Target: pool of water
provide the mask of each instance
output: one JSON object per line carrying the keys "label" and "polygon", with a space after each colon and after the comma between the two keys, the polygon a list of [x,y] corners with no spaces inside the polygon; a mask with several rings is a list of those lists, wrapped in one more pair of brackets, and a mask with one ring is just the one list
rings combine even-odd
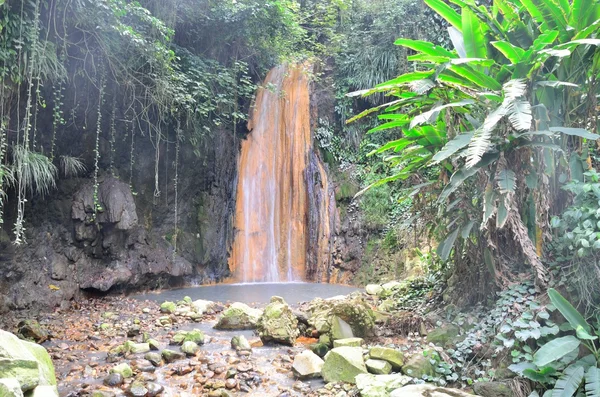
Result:
{"label": "pool of water", "polygon": [[360,290],[360,288],[333,284],[303,283],[260,283],[238,284],[223,284],[183,288],[135,295],[131,296],[135,299],[161,301],[176,301],[188,296],[194,300],[201,299],[222,302],[234,302],[239,301],[248,304],[267,304],[272,296],[281,296],[290,304],[295,305],[301,302],[309,301],[317,297],[324,298],[329,298],[339,295],[346,295],[352,292]]}

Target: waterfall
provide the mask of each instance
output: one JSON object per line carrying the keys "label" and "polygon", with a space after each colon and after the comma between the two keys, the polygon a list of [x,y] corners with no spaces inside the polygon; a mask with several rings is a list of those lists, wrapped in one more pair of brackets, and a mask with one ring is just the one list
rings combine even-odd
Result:
{"label": "waterfall", "polygon": [[[308,205],[314,201],[307,181],[315,178],[310,173],[311,156],[316,157],[313,152],[311,132],[309,79],[303,68],[280,65],[269,72],[263,85],[259,90],[248,126],[250,133],[242,143],[239,165],[235,217],[234,221],[235,235],[229,264],[234,280],[242,282],[260,282],[301,281],[314,278],[312,272],[307,270],[307,255],[313,250],[324,251],[324,232],[328,241],[332,229],[329,211],[316,217],[308,213],[324,205]],[[321,189],[329,190],[326,173],[319,159],[318,170]],[[319,262],[325,263],[324,254],[319,254]],[[310,219],[320,219],[316,226]],[[330,194],[321,194],[329,200]]]}

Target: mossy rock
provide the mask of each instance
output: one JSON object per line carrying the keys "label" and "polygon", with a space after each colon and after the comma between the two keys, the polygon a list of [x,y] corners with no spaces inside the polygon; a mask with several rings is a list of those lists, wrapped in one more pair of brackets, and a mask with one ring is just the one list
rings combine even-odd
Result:
{"label": "mossy rock", "polygon": [[326,382],[337,382],[341,381],[354,384],[356,376],[362,373],[368,373],[363,358],[362,349],[357,347],[339,347],[331,350],[325,357],[324,364],[321,372],[323,377]]}
{"label": "mossy rock", "polygon": [[119,374],[124,378],[129,378],[133,376],[133,372],[130,366],[126,363],[122,363],[117,365],[110,369],[109,373],[115,373]]}
{"label": "mossy rock", "polygon": [[427,336],[427,342],[432,343],[444,347],[449,347],[454,343],[458,336],[460,332],[460,328],[453,324],[448,324],[441,327],[435,329],[429,332]]}
{"label": "mossy rock", "polygon": [[165,301],[167,302],[163,302],[160,306],[160,312],[165,313],[173,313],[176,309],[176,304],[173,302]]}
{"label": "mossy rock", "polygon": [[476,393],[482,396],[489,397],[516,397],[516,395],[508,384],[504,382],[494,381],[492,382],[478,382],[474,384],[473,388]]}
{"label": "mossy rock", "polygon": [[235,330],[252,329],[256,328],[258,321],[262,315],[262,311],[258,309],[254,309],[243,303],[239,302],[235,302],[228,308],[224,311],[218,322],[214,327],[215,329],[226,330]]}
{"label": "mossy rock", "polygon": [[23,393],[21,389],[21,385],[19,383],[17,379],[0,379],[0,396],[5,397],[23,397]]}
{"label": "mossy rock", "polygon": [[369,351],[370,358],[375,359],[383,360],[390,363],[394,369],[399,369],[403,366],[405,361],[404,354],[400,351],[396,349],[386,347],[376,346],[377,347],[372,347]]}
{"label": "mossy rock", "polygon": [[273,297],[269,305],[265,309],[257,324],[257,330],[262,341],[266,343],[272,342],[281,343],[289,345],[293,345],[300,333],[298,327],[298,321],[296,316],[292,311],[287,303],[281,297]]}
{"label": "mossy rock", "polygon": [[56,381],[54,368],[50,357],[45,348],[35,343],[21,340],[14,335],[6,331],[0,330],[0,378],[16,379],[19,383],[22,391],[28,391],[33,389],[38,386],[50,386],[51,390],[56,390]]}
{"label": "mossy rock", "polygon": [[435,376],[435,369],[429,358],[422,354],[415,354],[408,359],[408,361],[402,367],[402,373],[409,376],[413,377],[417,379],[422,379],[426,375],[429,377]]}

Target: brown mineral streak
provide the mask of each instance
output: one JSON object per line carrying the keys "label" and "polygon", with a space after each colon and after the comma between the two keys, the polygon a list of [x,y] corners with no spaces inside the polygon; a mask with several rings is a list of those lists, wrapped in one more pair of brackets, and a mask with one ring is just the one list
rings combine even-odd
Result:
{"label": "brown mineral streak", "polygon": [[[235,237],[229,266],[235,280],[240,282],[279,281],[301,281],[305,279],[305,272],[307,245],[307,190],[304,175],[311,149],[309,82],[304,68],[281,65],[271,70],[266,77],[263,88],[258,92],[253,113],[248,125],[251,132],[242,144],[239,165],[235,218]],[[326,242],[320,241],[319,248],[325,248]]]}

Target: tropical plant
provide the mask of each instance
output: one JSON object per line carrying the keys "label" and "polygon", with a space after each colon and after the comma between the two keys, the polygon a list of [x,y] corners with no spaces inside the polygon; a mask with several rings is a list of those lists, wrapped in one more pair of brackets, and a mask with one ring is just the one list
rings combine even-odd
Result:
{"label": "tropical plant", "polygon": [[[539,285],[547,285],[547,270],[540,260],[544,236],[548,233],[548,215],[557,184],[552,176],[568,163],[570,150],[574,153],[568,173],[576,174],[585,167],[577,151],[584,140],[595,140],[600,137],[585,129],[597,130],[597,120],[593,109],[598,88],[595,82],[600,70],[600,39],[595,38],[600,31],[600,6],[597,2],[567,1],[534,2],[518,0],[499,0],[489,7],[470,1],[450,0],[461,12],[440,0],[426,0],[427,4],[447,20],[454,51],[425,41],[400,39],[395,43],[416,52],[407,58],[414,63],[414,70],[381,84],[370,90],[353,93],[362,96],[383,93],[395,100],[363,112],[353,119],[359,119],[377,111],[384,111],[378,118],[387,121],[370,132],[398,128],[402,133],[401,137],[380,147],[372,154],[386,155],[395,172],[382,182],[404,180],[433,166],[439,166],[438,180],[441,187],[437,201],[448,216],[448,234],[437,251],[443,259],[448,258],[460,234],[464,240],[488,240],[483,248],[495,252],[497,258],[502,249],[491,241],[502,241],[509,246],[515,242],[532,267]],[[507,264],[490,263],[485,259],[496,279]],[[462,208],[467,203],[479,209],[479,216]],[[472,227],[479,217],[480,228]]]}
{"label": "tropical plant", "polygon": [[[555,396],[567,397],[583,395],[594,397],[600,396],[600,370],[598,366],[600,359],[600,353],[597,342],[600,331],[598,324],[594,327],[558,292],[550,287],[548,294],[551,302],[568,322],[559,327],[564,330],[570,330],[571,334],[559,337],[552,337],[533,354],[531,361],[513,365],[509,368],[519,374],[543,385],[549,389],[542,395],[546,397]],[[580,358],[580,348],[587,350],[590,354]],[[538,396],[538,392],[534,392],[529,397]]]}
{"label": "tropical plant", "polygon": [[554,229],[554,235],[550,247],[551,268],[555,275],[554,279],[557,285],[566,287],[573,297],[577,299],[578,305],[583,308],[586,314],[598,311],[598,298],[600,290],[597,281],[600,270],[600,214],[598,210],[598,201],[600,197],[600,175],[593,169],[582,174],[583,180],[579,181],[575,180],[566,184],[563,188],[574,196],[572,205],[551,219],[551,225]]}

